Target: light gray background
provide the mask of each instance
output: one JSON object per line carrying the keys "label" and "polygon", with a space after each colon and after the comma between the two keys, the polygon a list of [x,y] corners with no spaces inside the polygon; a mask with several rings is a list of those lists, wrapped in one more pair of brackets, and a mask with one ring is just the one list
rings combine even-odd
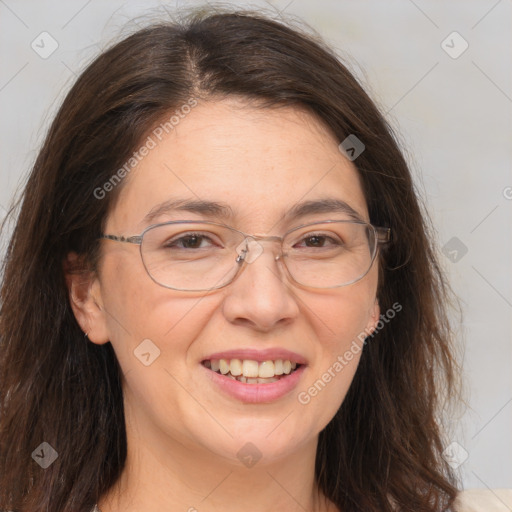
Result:
{"label": "light gray background", "polygon": [[[455,453],[462,463],[464,449],[469,456],[459,467],[466,487],[512,488],[512,272],[512,239],[511,232],[512,186],[511,165],[512,47],[511,42],[512,4],[510,0],[451,1],[401,0],[385,1],[287,0],[271,2],[236,2],[241,6],[262,6],[277,14],[277,10],[303,18],[336,48],[398,130],[419,188],[437,228],[442,262],[464,306],[464,322],[459,328],[464,355],[465,378],[469,407],[462,417],[452,418],[457,430],[450,440],[458,443]],[[84,64],[111,40],[129,20],[164,2],[77,0],[0,0],[0,155],[0,219],[14,194],[25,178],[56,107]],[[467,50],[455,59],[448,55],[440,44],[455,30],[470,44]],[[59,43],[56,51],[44,60],[30,47],[33,40],[41,47],[41,32],[46,31]],[[451,35],[446,41],[449,51],[459,53],[464,42]],[[169,11],[173,11],[178,3],[167,2]]]}

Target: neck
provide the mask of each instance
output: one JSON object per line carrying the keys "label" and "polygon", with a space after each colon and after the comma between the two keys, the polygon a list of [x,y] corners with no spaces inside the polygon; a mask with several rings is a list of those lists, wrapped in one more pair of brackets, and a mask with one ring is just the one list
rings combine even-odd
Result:
{"label": "neck", "polygon": [[120,479],[98,502],[101,512],[124,512],[168,510],[180,510],[186,512],[220,511],[225,512],[260,512],[264,510],[285,510],[289,512],[301,512],[305,510],[317,512],[330,512],[338,510],[318,492],[315,482],[314,469],[317,439],[285,457],[278,460],[268,460],[264,457],[250,468],[183,440],[178,441],[159,431],[148,435],[148,430],[142,429],[144,436],[137,436],[133,429],[126,428],[128,446],[126,463]]}

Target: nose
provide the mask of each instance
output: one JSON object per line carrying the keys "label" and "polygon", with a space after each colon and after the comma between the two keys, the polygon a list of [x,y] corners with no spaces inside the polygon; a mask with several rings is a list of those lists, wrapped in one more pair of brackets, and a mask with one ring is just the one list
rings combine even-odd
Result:
{"label": "nose", "polygon": [[260,247],[250,246],[241,273],[226,289],[226,296],[223,303],[223,313],[227,320],[234,324],[246,326],[258,331],[267,332],[279,326],[290,324],[298,316],[299,308],[289,281],[287,280],[284,269],[279,264],[270,243],[264,250],[262,241]]}

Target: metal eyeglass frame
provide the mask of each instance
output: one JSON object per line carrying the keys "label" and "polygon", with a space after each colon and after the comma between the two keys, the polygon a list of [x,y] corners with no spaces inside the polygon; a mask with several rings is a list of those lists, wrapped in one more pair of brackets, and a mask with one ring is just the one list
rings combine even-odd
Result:
{"label": "metal eyeglass frame", "polygon": [[[186,220],[184,221],[172,221],[150,225],[143,230],[141,234],[127,237],[107,234],[100,235],[99,239],[105,239],[120,242],[139,245],[139,250],[144,268],[151,279],[157,284],[165,288],[172,289],[178,291],[199,292],[220,289],[230,284],[238,277],[243,266],[248,249],[243,250],[241,255],[240,253],[234,262],[239,264],[239,268],[229,281],[221,285],[209,288],[196,290],[175,288],[161,283],[152,276],[147,267],[142,254],[142,244],[145,233],[160,226],[175,224],[195,224],[220,226],[243,235],[244,240],[267,241],[279,241],[281,245],[281,252],[273,259],[282,261],[285,269],[288,275],[292,281],[299,285],[307,288],[326,289],[338,288],[352,284],[360,280],[369,272],[372,267],[378,252],[378,246],[381,244],[388,244],[391,240],[391,229],[384,227],[377,227],[364,221],[356,220],[329,220],[310,222],[293,228],[289,230],[282,236],[260,236],[247,234],[228,225],[210,221],[200,221]],[[363,225],[372,229],[374,233],[375,246],[373,249],[372,259],[368,268],[363,274],[356,279],[344,284],[327,287],[317,287],[302,284],[294,278],[285,262],[281,256],[285,256],[282,245],[285,238],[292,232],[305,227],[321,224],[332,223],[343,223],[341,222]]]}

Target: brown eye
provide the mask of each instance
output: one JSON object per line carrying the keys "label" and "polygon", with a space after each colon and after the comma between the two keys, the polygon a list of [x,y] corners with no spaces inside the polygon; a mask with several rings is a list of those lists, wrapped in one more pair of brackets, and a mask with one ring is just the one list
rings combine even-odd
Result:
{"label": "brown eye", "polygon": [[187,234],[187,235],[176,238],[165,243],[165,248],[192,249],[197,249],[209,247],[213,245],[211,239],[205,235],[197,234]]}
{"label": "brown eye", "polygon": [[301,242],[295,245],[297,246],[301,246],[311,248],[339,247],[342,243],[337,239],[333,237],[327,235],[319,234],[313,234],[302,238]]}

